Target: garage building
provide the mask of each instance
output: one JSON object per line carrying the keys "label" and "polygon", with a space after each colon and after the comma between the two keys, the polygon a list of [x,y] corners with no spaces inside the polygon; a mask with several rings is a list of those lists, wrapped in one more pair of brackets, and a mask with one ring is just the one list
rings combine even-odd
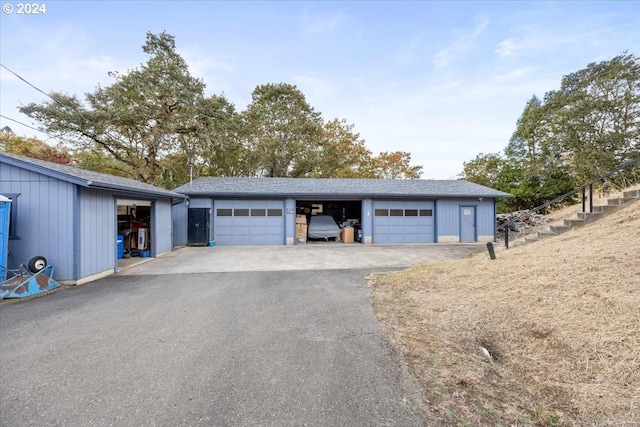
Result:
{"label": "garage building", "polygon": [[265,178],[201,177],[173,191],[189,196],[189,201],[182,208],[187,211],[187,223],[186,244],[196,245],[214,241],[218,245],[281,245],[308,242],[296,233],[296,218],[304,217],[306,224],[314,215],[330,215],[338,225],[354,227],[355,241],[366,244],[405,243],[476,242],[494,241],[495,236],[496,198],[513,197],[507,193],[462,180],[319,179],[309,178]]}
{"label": "garage building", "polygon": [[133,180],[11,154],[0,153],[0,194],[11,199],[8,268],[17,268],[21,264],[26,264],[31,257],[44,256],[55,269],[54,278],[65,283],[80,284],[112,273],[118,269],[118,260],[125,251],[134,255],[153,257],[172,250],[172,206],[175,202],[186,199],[183,195]]}

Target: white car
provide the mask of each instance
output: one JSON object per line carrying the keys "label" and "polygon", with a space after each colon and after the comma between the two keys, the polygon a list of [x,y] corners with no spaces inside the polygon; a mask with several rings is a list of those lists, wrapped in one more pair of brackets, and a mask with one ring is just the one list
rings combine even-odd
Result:
{"label": "white car", "polygon": [[336,223],[332,216],[328,215],[315,215],[310,218],[308,229],[308,238],[313,239],[320,239],[339,238],[341,231],[340,227]]}

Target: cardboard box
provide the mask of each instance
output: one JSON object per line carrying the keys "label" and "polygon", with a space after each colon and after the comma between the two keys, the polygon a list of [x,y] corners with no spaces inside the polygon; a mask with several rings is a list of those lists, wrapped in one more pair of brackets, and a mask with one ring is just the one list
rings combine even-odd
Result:
{"label": "cardboard box", "polygon": [[297,215],[296,218],[296,224],[306,224],[307,222],[306,216],[304,215]]}
{"label": "cardboard box", "polygon": [[354,241],[354,228],[352,227],[344,227],[341,231],[341,241],[344,243],[353,243]]}
{"label": "cardboard box", "polygon": [[307,227],[306,223],[304,224],[296,224],[296,238],[301,237],[307,238]]}

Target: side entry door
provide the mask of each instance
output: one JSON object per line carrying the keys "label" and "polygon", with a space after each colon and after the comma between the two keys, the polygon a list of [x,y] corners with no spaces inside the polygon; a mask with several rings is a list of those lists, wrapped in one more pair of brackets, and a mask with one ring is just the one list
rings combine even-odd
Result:
{"label": "side entry door", "polygon": [[476,206],[460,206],[460,242],[477,242],[476,225]]}
{"label": "side entry door", "polygon": [[209,208],[188,208],[188,240],[187,244],[190,246],[203,246],[208,244],[210,227],[209,226]]}

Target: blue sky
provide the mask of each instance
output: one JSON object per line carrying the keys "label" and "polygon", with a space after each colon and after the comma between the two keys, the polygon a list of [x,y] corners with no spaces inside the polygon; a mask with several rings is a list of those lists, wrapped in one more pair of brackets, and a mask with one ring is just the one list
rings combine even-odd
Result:
{"label": "blue sky", "polygon": [[[191,73],[205,82],[208,95],[223,93],[240,111],[245,109],[256,85],[283,82],[297,85],[309,102],[327,121],[337,117],[353,124],[372,152],[403,150],[412,153],[412,163],[424,166],[424,179],[450,179],[462,172],[463,162],[473,159],[477,154],[501,151],[507,144],[527,100],[559,87],[563,75],[626,52],[640,55],[640,1],[500,2],[375,1],[270,2],[176,1],[35,1],[46,6],[46,13],[37,15],[16,14],[20,2],[0,0],[1,5],[12,4],[13,12],[0,15],[0,62],[40,89],[80,95],[113,83],[107,71],[124,71],[138,67],[149,58],[141,51],[146,32],[168,32],[176,37],[177,50],[189,63]],[[43,101],[47,98],[8,72],[0,68],[0,114],[37,127],[17,110],[18,105]],[[19,135],[34,136],[55,144],[52,138],[0,117],[0,127],[9,126]]]}

